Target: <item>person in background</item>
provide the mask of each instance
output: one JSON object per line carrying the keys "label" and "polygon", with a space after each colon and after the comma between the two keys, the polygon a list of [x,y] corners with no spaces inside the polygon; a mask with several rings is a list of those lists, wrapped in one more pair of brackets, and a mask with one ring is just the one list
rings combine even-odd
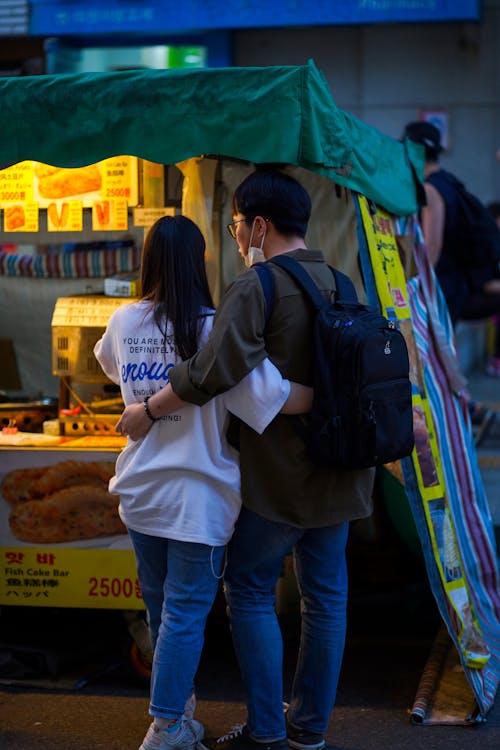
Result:
{"label": "person in background", "polygon": [[311,390],[288,383],[266,357],[234,388],[200,408],[189,404],[160,420],[150,412],[150,399],[168,382],[172,367],[190,358],[207,340],[212,327],[214,310],[204,264],[205,243],[199,228],[185,216],[162,217],[150,229],[145,240],[141,264],[142,299],[119,308],[111,317],[104,335],[95,347],[95,355],[109,379],[119,384],[125,405],[138,404],[152,428],[142,440],[128,443],[116,462],[116,472],[110,483],[110,492],[119,495],[119,513],[129,532],[137,562],[139,583],[147,610],[153,653],[149,711],[153,718],[140,750],[191,750],[203,738],[204,728],[193,716],[196,704],[193,686],[203,644],[205,622],[215,597],[224,566],[225,546],[232,534],[241,505],[238,452],[229,446],[225,434],[229,409],[260,433],[287,401],[299,411],[310,410]]}
{"label": "person in background", "polygon": [[[309,459],[306,448],[290,419],[280,413],[260,436],[242,423],[239,432],[241,481],[243,506],[229,546],[225,585],[233,641],[247,695],[247,724],[223,738],[204,741],[203,745],[221,750],[319,750],[325,746],[325,734],[334,704],[344,648],[346,626],[347,574],[345,552],[350,521],[371,515],[374,470],[343,471],[315,466]],[[202,405],[240,381],[266,354],[285,377],[305,385],[312,383],[314,310],[293,280],[278,266],[272,269],[276,283],[274,306],[266,329],[265,298],[257,272],[251,268],[239,275],[222,297],[208,343],[189,359],[172,368],[169,384],[150,399],[149,405],[154,418],[170,413],[181,399]],[[268,259],[285,252],[300,263],[328,298],[334,290],[334,278],[320,251],[307,249],[304,241],[311,210],[311,199],[301,184],[284,171],[262,169],[250,174],[236,189],[232,203],[233,221],[228,227],[247,266],[256,258]],[[275,608],[275,590],[286,554],[292,553],[300,596],[301,640],[287,713],[283,709],[283,642]],[[119,423],[136,439],[151,426],[140,405],[127,406]]]}
{"label": "person in background", "polygon": [[494,201],[486,205],[488,209],[495,221],[500,231],[500,202]]}
{"label": "person in background", "polygon": [[[459,319],[466,320],[485,319],[500,313],[500,270],[496,268],[475,268],[472,274],[457,257],[457,249],[460,245],[460,236],[458,232],[458,199],[456,190],[453,186],[454,177],[440,166],[439,158],[442,151],[440,130],[431,123],[423,121],[417,121],[406,124],[403,137],[425,146],[424,185],[427,203],[421,209],[421,219],[422,229],[430,261],[434,268],[449,309],[452,324],[455,326]],[[497,325],[493,355],[487,364],[486,371],[488,375],[500,378],[500,329]]]}
{"label": "person in background", "polygon": [[[499,306],[499,310],[495,315],[494,321],[495,327],[495,346],[494,351],[486,365],[486,373],[495,377],[500,377],[500,304]],[[495,221],[500,231],[500,202],[496,201],[488,204],[487,207]],[[496,286],[496,294],[500,297],[500,280],[498,278]]]}

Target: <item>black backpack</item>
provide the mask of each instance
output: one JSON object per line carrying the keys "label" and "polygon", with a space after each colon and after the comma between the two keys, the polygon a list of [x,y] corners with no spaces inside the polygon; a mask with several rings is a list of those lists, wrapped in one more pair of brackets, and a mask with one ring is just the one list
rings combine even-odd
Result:
{"label": "black backpack", "polygon": [[334,301],[328,302],[309,275],[296,260],[286,255],[279,255],[264,263],[255,264],[266,299],[266,326],[272,311],[274,296],[274,278],[270,265],[278,265],[292,277],[310,300],[316,311],[314,326],[315,358],[313,372],[314,399],[311,414],[295,419],[298,430],[305,442],[311,461],[318,466],[345,469],[361,469],[390,462],[409,455],[414,445],[411,383],[409,379],[409,357],[404,337],[394,324],[377,312],[359,303],[354,287],[349,277],[332,268],[336,289]]}
{"label": "black backpack", "polygon": [[[455,249],[457,259],[468,273],[471,279],[473,287],[481,286],[486,278],[500,277],[500,232],[494,218],[480,200],[466,189],[463,183],[450,173],[443,169],[431,174],[425,180],[431,184],[442,194],[449,194],[450,189],[456,198],[458,211],[457,220],[457,245]],[[480,283],[474,284],[476,274]],[[484,276],[484,269],[490,272]]]}

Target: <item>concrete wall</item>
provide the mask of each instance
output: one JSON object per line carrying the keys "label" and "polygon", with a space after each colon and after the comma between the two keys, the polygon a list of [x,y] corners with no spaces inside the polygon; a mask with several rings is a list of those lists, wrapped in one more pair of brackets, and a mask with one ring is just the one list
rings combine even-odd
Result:
{"label": "concrete wall", "polygon": [[[302,65],[311,57],[326,75],[336,102],[340,107],[395,138],[399,138],[406,122],[419,118],[420,109],[446,110],[449,117],[450,147],[442,157],[443,166],[458,175],[483,201],[500,200],[500,162],[495,159],[500,146],[500,0],[485,0],[482,23],[405,24],[375,25],[360,27],[341,26],[310,29],[254,30],[236,32],[234,40],[234,65]],[[245,117],[245,103],[241,102],[241,116]]]}

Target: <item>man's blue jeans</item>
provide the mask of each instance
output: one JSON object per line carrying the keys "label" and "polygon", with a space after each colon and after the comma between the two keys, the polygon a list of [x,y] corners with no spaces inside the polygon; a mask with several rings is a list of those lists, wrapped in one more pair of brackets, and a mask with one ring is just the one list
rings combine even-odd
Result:
{"label": "man's blue jeans", "polygon": [[284,556],[292,550],[301,603],[301,640],[288,713],[288,721],[302,730],[323,734],[326,730],[335,699],[345,641],[347,590],[345,551],[348,533],[348,523],[320,528],[304,529],[269,521],[243,507],[235,531],[229,544],[225,586],[234,645],[247,694],[248,726],[251,736],[264,742],[285,738],[286,732],[283,705],[283,647],[281,631],[275,610],[275,588],[280,575]]}
{"label": "man's blue jeans", "polygon": [[166,718],[177,718],[182,715],[186,701],[192,693],[195,676],[203,647],[205,622],[217,592],[224,555],[224,547],[212,547],[207,545],[173,540],[142,534],[129,529],[135,553],[142,594],[148,613],[149,626],[154,653],[150,693],[150,713],[154,716]]}

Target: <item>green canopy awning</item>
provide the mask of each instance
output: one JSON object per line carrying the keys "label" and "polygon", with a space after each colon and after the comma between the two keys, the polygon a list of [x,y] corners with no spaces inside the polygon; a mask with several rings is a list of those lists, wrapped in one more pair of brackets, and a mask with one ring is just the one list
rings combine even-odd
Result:
{"label": "green canopy awning", "polygon": [[307,65],[186,70],[139,70],[102,73],[43,76],[0,79],[1,120],[0,125],[0,166],[6,166],[24,160],[33,160],[64,167],[82,166],[113,156],[128,154],[165,164],[173,164],[198,155],[218,155],[247,160],[254,163],[287,163],[317,172],[341,185],[359,192],[396,215],[407,215],[417,211],[416,183],[408,158],[412,159],[420,179],[423,167],[422,149],[409,143],[407,147],[336,107],[324,76],[311,60]]}

